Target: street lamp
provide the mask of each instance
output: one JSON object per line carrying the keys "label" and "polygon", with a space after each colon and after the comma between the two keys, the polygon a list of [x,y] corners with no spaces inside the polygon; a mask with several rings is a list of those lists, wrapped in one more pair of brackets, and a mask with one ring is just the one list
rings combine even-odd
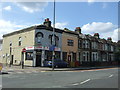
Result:
{"label": "street lamp", "polygon": [[54,49],[53,49],[52,62],[52,70],[54,70],[54,64],[55,52],[55,0],[54,1],[54,5],[53,18],[53,36],[52,41],[52,45]]}

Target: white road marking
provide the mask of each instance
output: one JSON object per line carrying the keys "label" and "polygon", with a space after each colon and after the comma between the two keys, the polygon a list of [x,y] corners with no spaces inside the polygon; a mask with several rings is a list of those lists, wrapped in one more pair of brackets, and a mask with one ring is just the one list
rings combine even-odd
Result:
{"label": "white road marking", "polygon": [[79,83],[74,83],[76,84],[71,84],[74,85],[79,85]]}
{"label": "white road marking", "polygon": [[83,72],[85,71],[80,71]]}
{"label": "white road marking", "polygon": [[91,80],[89,79],[86,80],[80,83],[81,84],[83,84]]}
{"label": "white road marking", "polygon": [[108,76],[110,77],[114,76],[112,75]]}
{"label": "white road marking", "polygon": [[31,71],[34,73],[38,73],[38,71]]}
{"label": "white road marking", "polygon": [[43,72],[47,72],[45,71],[40,71]]}
{"label": "white road marking", "polygon": [[32,73],[28,71],[28,72],[25,73]]}

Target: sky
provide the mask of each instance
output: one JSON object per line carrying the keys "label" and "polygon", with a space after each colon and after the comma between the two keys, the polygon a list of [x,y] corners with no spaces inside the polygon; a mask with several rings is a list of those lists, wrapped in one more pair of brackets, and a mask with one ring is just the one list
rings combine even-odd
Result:
{"label": "sky", "polygon": [[[94,0],[88,0],[88,2],[56,2],[56,7],[55,11],[56,15],[56,22],[55,27],[58,28],[62,29],[67,28],[73,31],[74,31],[76,27],[81,27],[82,33],[85,34],[89,34],[94,35],[94,33],[98,33],[100,34],[100,38],[104,38],[107,39],[108,37],[112,37],[112,40],[116,42],[117,40],[118,42],[118,2],[94,2]],[[53,2],[1,2],[0,5],[0,38],[2,38],[2,35],[8,33],[31,26],[41,24],[43,24],[45,18],[49,18],[53,23]]]}

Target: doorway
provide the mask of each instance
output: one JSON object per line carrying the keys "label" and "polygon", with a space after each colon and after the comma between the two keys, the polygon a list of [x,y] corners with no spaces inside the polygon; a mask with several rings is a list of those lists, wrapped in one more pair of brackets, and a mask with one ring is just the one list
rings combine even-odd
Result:
{"label": "doorway", "polygon": [[36,55],[36,67],[40,67],[41,65],[41,55]]}
{"label": "doorway", "polygon": [[13,65],[13,60],[14,56],[12,54],[11,56],[11,65]]}

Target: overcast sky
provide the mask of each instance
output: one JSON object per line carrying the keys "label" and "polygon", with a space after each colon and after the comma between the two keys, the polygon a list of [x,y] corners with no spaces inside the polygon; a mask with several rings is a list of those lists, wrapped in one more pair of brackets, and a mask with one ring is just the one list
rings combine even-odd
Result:
{"label": "overcast sky", "polygon": [[[118,2],[94,2],[94,0],[87,0],[90,2],[56,2],[56,27],[61,29],[66,28],[73,30],[77,27],[81,27],[82,31],[82,33],[86,34],[90,34],[92,35],[95,33],[99,33],[101,38],[103,38],[107,39],[107,37],[112,37],[113,41],[117,41],[118,39]],[[32,25],[41,24],[43,23],[45,18],[50,18],[51,21],[53,21],[53,2],[1,2],[0,5],[0,38],[2,38],[2,35],[7,33],[12,32],[16,30],[21,29],[25,27],[28,27]]]}

